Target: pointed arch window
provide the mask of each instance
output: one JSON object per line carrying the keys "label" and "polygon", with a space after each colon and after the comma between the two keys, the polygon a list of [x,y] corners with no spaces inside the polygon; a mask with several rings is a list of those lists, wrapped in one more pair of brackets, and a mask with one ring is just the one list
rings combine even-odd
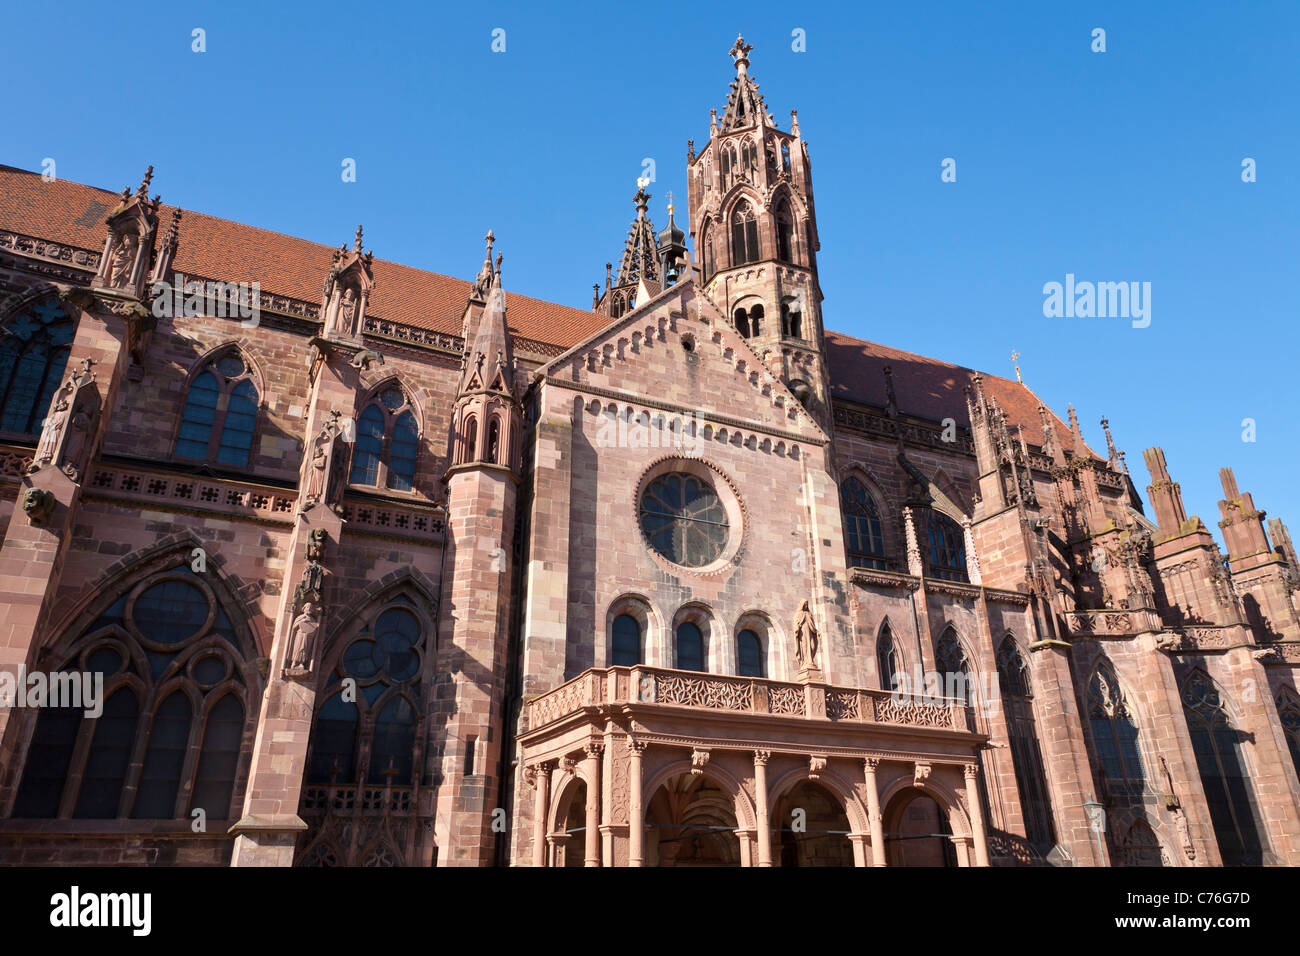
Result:
{"label": "pointed arch window", "polygon": [[931,510],[928,531],[930,550],[930,576],[951,581],[968,582],[965,548],[964,530],[957,522],[941,512]]}
{"label": "pointed arch window", "polygon": [[741,177],[743,181],[752,183],[756,181],[757,163],[758,150],[754,142],[746,137],[742,145],[741,154]]}
{"label": "pointed arch window", "polygon": [[231,349],[208,361],[190,383],[183,409],[174,452],[176,457],[241,468],[248,465],[253,442],[259,399],[250,366],[238,349]]}
{"label": "pointed arch window", "polygon": [[763,662],[763,647],[761,639],[755,631],[747,628],[741,631],[737,636],[737,674],[741,676],[761,678],[765,676]]}
{"label": "pointed arch window", "polygon": [[0,433],[25,436],[39,435],[54,393],[63,377],[77,324],[57,302],[50,301],[27,308],[5,323],[0,330]]}
{"label": "pointed arch window", "polygon": [[727,145],[722,149],[720,171],[721,169],[722,186],[724,194],[731,186],[737,173],[737,159],[734,145]]}
{"label": "pointed arch window", "polygon": [[882,626],[877,640],[876,653],[878,673],[881,690],[894,691],[898,686],[899,659],[897,649],[887,620]]}
{"label": "pointed arch window", "polygon": [[1240,734],[1233,725],[1215,684],[1205,672],[1198,669],[1192,671],[1183,684],[1181,697],[1193,748],[1220,852],[1225,865],[1260,865],[1264,863],[1267,843],[1240,741]]}
{"label": "pointed arch window", "polygon": [[783,142],[781,146],[781,163],[782,171],[786,173],[791,173],[791,163],[790,148],[788,142]]}
{"label": "pointed arch window", "polygon": [[410,402],[401,388],[389,387],[376,394],[358,416],[350,477],[350,484],[372,486],[399,491],[411,491],[418,457],[419,438],[417,422]]}
{"label": "pointed arch window", "polygon": [[[306,779],[299,813],[309,824],[298,864],[396,865],[404,851],[386,843],[386,822],[392,810],[407,814],[415,804],[421,779],[423,682],[431,632],[423,602],[419,604],[402,591],[360,614],[351,634],[325,653],[333,663],[323,675],[325,682],[313,724]],[[340,832],[359,831],[360,840],[338,839]]]}
{"label": "pointed arch window", "polygon": [[701,672],[705,670],[704,641],[702,632],[694,622],[684,621],[678,625],[676,633],[676,669]]}
{"label": "pointed arch window", "polygon": [[491,421],[489,427],[487,453],[487,462],[492,463],[502,463],[500,459],[501,452],[500,443],[500,419],[494,416]]}
{"label": "pointed arch window", "polygon": [[1129,794],[1140,795],[1145,787],[1145,773],[1138,743],[1139,730],[1113,668],[1104,658],[1098,665],[1089,683],[1088,698],[1088,715],[1094,746],[1106,780],[1106,786],[1113,795]]}
{"label": "pointed arch window", "polygon": [[841,485],[840,494],[847,560],[848,566],[885,570],[886,564],[882,528],[879,512],[875,502],[862,481],[850,476]]}
{"label": "pointed arch window", "polygon": [[704,259],[705,275],[704,277],[706,281],[714,275],[717,270],[714,237],[714,229],[711,223],[705,231],[704,246]]}
{"label": "pointed arch window", "polygon": [[732,265],[736,266],[757,262],[760,256],[756,215],[752,207],[748,202],[741,202],[734,210],[731,217],[732,233]]}
{"label": "pointed arch window", "polygon": [[[254,649],[246,632],[236,627],[211,586],[183,562],[148,576],[107,599],[96,617],[64,647],[62,673],[102,675],[105,699],[101,715],[92,718],[77,708],[42,709],[27,754],[13,812],[15,818],[188,819],[190,809],[202,808],[210,820],[229,820],[237,801],[234,789],[240,758],[239,741],[245,732],[248,693],[243,676]],[[144,755],[139,765],[129,761],[133,752]],[[224,760],[207,756],[224,748]]]}
{"label": "pointed arch window", "polygon": [[936,667],[943,681],[942,694],[951,697],[964,698],[969,704],[973,703],[975,687],[972,679],[972,671],[966,651],[954,629],[950,626],[944,631],[935,647]]}
{"label": "pointed arch window", "polygon": [[781,198],[778,203],[775,214],[776,246],[777,258],[784,262],[794,262],[793,253],[795,223],[788,200]]}
{"label": "pointed arch window", "polygon": [[1007,635],[999,648],[996,659],[1003,706],[1016,780],[1027,837],[1032,845],[1041,852],[1047,852],[1056,841],[1051,806],[1032,705],[1032,693],[1027,664],[1013,636]]}
{"label": "pointed arch window", "polygon": [[1289,749],[1295,772],[1300,776],[1300,698],[1294,693],[1285,688],[1279,693],[1276,703],[1279,716]]}

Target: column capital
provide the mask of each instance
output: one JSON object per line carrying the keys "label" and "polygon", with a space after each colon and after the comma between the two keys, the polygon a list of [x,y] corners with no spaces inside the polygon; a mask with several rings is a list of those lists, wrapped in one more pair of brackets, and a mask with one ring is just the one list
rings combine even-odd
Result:
{"label": "column capital", "polygon": [[870,757],[863,760],[864,769],[865,773],[874,775],[881,762],[881,758]]}
{"label": "column capital", "polygon": [[627,738],[629,748],[632,753],[639,756],[644,754],[648,746],[648,742],[630,736]]}
{"label": "column capital", "polygon": [[770,758],[771,752],[767,750],[755,750],[753,753],[755,765],[766,765]]}
{"label": "column capital", "polygon": [[977,764],[967,764],[963,766],[963,774],[968,781],[976,778],[978,774],[979,769]]}
{"label": "column capital", "polygon": [[601,758],[604,748],[603,743],[597,742],[589,742],[584,747],[585,759],[592,760]]}

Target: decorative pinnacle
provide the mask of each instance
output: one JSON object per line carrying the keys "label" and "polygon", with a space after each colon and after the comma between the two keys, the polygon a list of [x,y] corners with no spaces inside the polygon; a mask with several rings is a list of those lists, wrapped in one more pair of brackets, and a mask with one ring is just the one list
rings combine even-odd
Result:
{"label": "decorative pinnacle", "polygon": [[147,198],[148,190],[151,183],[153,172],[153,166],[149,165],[144,175],[140,186],[138,190],[138,194]]}
{"label": "decorative pinnacle", "polygon": [[633,196],[636,203],[638,219],[643,219],[648,207],[648,201],[651,197],[651,194],[646,193],[643,186],[639,185],[638,192]]}
{"label": "decorative pinnacle", "polygon": [[737,40],[728,54],[734,59],[738,74],[743,75],[749,62],[748,58],[748,54],[753,48],[752,44],[746,44],[743,39],[742,35],[738,34]]}
{"label": "decorative pinnacle", "polygon": [[362,225],[359,224],[356,229],[354,245],[354,250],[360,252],[362,248],[362,242],[363,232]]}

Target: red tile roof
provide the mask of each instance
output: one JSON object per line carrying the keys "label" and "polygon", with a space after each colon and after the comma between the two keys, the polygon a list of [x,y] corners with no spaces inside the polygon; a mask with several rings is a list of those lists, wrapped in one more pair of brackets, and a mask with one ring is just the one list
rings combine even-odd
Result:
{"label": "red tile roof", "polygon": [[[185,209],[175,267],[180,272],[221,281],[259,282],[265,292],[319,303],[322,283],[335,248]],[[883,366],[891,364],[899,407],[904,414],[937,422],[949,416],[964,426],[969,425],[963,390],[975,374],[973,370],[828,331],[826,341],[834,397],[882,408],[885,404]],[[104,217],[117,203],[120,194],[64,180],[45,181],[40,174],[0,165],[0,226],[28,236],[99,252],[104,244]],[[458,336],[471,282],[376,258],[373,265],[376,285],[369,311],[374,317]],[[511,334],[563,351],[599,332],[610,321],[600,314],[508,293],[508,316]],[[1041,431],[1037,410],[1039,401],[1025,385],[985,374],[985,391],[998,399],[1012,424],[1024,427],[1027,441],[1037,445]],[[162,205],[159,212],[160,231],[165,229],[174,207]],[[1068,445],[1068,427],[1056,416],[1058,438]]]}

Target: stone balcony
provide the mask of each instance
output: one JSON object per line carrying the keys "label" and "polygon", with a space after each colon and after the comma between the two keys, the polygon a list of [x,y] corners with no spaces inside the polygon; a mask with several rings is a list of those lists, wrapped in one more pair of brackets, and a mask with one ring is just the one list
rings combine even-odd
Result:
{"label": "stone balcony", "polygon": [[[539,865],[652,865],[678,859],[684,841],[715,846],[711,862],[772,866],[775,859],[836,860],[828,865],[898,865],[905,855],[904,810],[920,795],[933,800],[931,836],[960,864],[987,865],[988,855],[978,791],[979,752],[987,737],[972,731],[965,701],[941,698],[903,698],[884,691],[835,686],[811,680],[791,682],[636,666],[592,669],[526,702],[519,741],[523,781],[535,790],[520,792],[520,803],[532,802],[526,832],[519,833],[515,862]],[[794,846],[793,830],[782,822],[808,803],[822,822],[809,828],[822,843]]]}

